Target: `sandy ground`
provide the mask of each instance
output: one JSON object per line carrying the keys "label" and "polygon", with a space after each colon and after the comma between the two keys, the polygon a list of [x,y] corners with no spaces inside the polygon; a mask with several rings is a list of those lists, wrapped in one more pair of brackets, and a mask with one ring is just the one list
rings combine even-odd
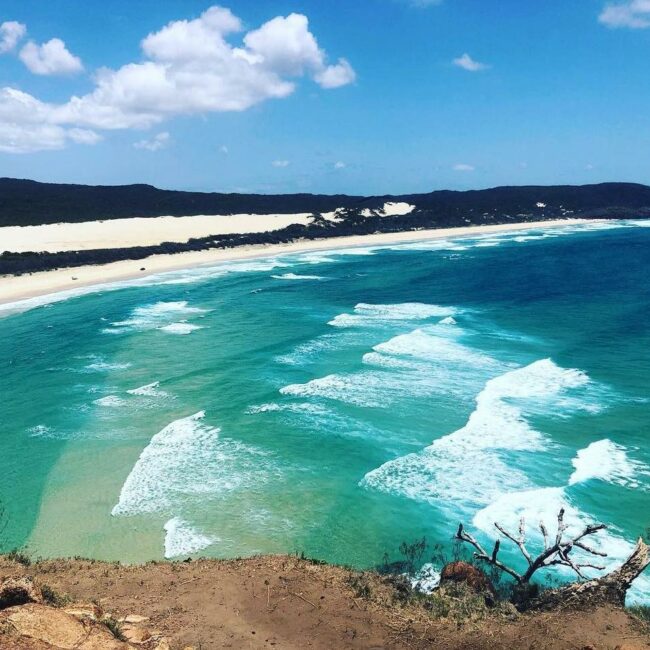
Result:
{"label": "sandy ground", "polygon": [[312,220],[309,213],[291,214],[206,216],[133,218],[75,223],[62,223],[33,226],[0,227],[0,251],[23,252],[57,252],[156,245],[166,242],[186,242],[190,239],[210,236],[243,233],[259,233],[277,231],[294,224],[308,225]]}
{"label": "sandy ground", "polygon": [[207,267],[224,262],[302,252],[354,247],[383,245],[441,238],[490,234],[541,227],[553,227],[573,225],[585,221],[574,219],[501,225],[477,226],[392,233],[385,233],[362,236],[342,237],[314,241],[308,240],[275,245],[243,246],[231,249],[216,249],[167,255],[155,255],[142,260],[116,262],[103,265],[93,265],[15,276],[0,276],[0,306],[11,304],[17,308],[22,306],[12,304],[23,300],[62,292],[77,291],[81,288],[121,281],[136,279],[165,272],[203,266]]}
{"label": "sandy ground", "polygon": [[[490,609],[471,601],[451,602],[452,610],[437,610],[420,600],[406,603],[377,574],[357,574],[341,567],[314,564],[294,557],[271,556],[231,561],[202,560],[176,563],[153,563],[132,567],[78,560],[56,560],[40,562],[27,567],[0,557],[0,578],[30,574],[38,585],[46,584],[62,596],[70,596],[75,602],[97,602],[103,611],[118,620],[128,617],[146,617],[142,624],[151,634],[167,637],[171,650],[228,648],[302,650],[309,648],[325,650],[366,649],[509,650],[513,649],[546,650],[638,650],[650,648],[648,628],[620,608],[605,607],[585,612],[566,611],[551,613],[519,615],[512,608]],[[43,649],[25,639],[19,646],[10,629],[3,633],[0,625],[0,648]]]}

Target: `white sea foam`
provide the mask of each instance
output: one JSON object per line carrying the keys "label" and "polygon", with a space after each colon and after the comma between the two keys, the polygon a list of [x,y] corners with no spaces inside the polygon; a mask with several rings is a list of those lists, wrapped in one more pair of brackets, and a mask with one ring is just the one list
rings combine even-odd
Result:
{"label": "white sea foam", "polygon": [[166,302],[162,301],[154,304],[137,307],[133,310],[129,319],[112,323],[110,327],[103,332],[112,333],[120,333],[130,331],[142,331],[152,329],[159,329],[174,324],[180,316],[187,316],[204,314],[207,310],[201,308],[190,306],[187,301],[182,301]]}
{"label": "white sea foam", "polygon": [[494,367],[499,364],[494,358],[445,337],[433,335],[422,329],[417,329],[407,334],[399,335],[383,343],[374,346],[373,351],[380,354],[407,357],[414,357],[432,362],[448,364],[468,364],[474,368],[481,367]]}
{"label": "white sea foam", "polygon": [[441,500],[486,504],[505,492],[523,489],[530,486],[528,478],[521,472],[503,462],[501,452],[544,450],[546,443],[544,435],[531,427],[525,416],[532,399],[536,411],[542,402],[555,405],[563,394],[586,385],[590,380],[580,371],[562,369],[547,358],[488,380],[476,399],[476,407],[465,426],[453,433],[439,439],[421,452],[408,455],[386,463],[365,475],[362,485],[387,492],[401,494],[413,499],[431,502]]}
{"label": "white sea foam", "polygon": [[288,264],[275,257],[262,259],[224,262],[218,264],[158,274],[144,280],[142,284],[155,285],[183,285],[204,282],[235,273],[264,272],[288,266]]}
{"label": "white sea foam", "polygon": [[219,538],[207,536],[198,531],[187,522],[179,517],[174,517],[164,524],[165,535],[164,550],[164,555],[166,559],[170,559],[178,557],[191,555],[206,548],[216,542],[220,541]]}
{"label": "white sea foam", "polygon": [[293,273],[287,273],[280,275],[272,275],[272,278],[282,280],[321,280],[325,279],[321,276],[313,275],[301,275]]}
{"label": "white sea foam", "polygon": [[310,361],[315,357],[319,357],[322,354],[331,350],[337,349],[346,343],[339,333],[334,334],[326,334],[296,346],[292,352],[278,356],[274,359],[279,363],[290,365],[300,365]]}
{"label": "white sea foam", "polygon": [[253,480],[259,484],[264,482],[268,474],[265,464],[265,455],[258,450],[238,442],[219,439],[219,429],[203,423],[206,414],[202,411],[190,416],[172,422],[153,437],[138,459],[122,487],[118,503],[112,510],[112,515],[129,515],[158,512],[168,512],[184,500],[214,496],[233,490]]}
{"label": "white sea foam", "polygon": [[134,389],[127,390],[126,392],[131,395],[137,396],[154,397],[163,397],[168,395],[165,391],[159,390],[160,382],[156,381],[149,384],[144,385]]}
{"label": "white sea foam", "polygon": [[27,429],[30,436],[37,437],[42,437],[46,438],[50,437],[54,437],[54,432],[52,428],[46,425],[40,424]]}
{"label": "white sea foam", "polygon": [[378,390],[382,388],[379,377],[369,372],[367,373],[357,373],[349,375],[335,374],[312,380],[303,384],[291,384],[280,389],[280,394],[298,397],[320,397],[343,401],[360,406],[371,407],[383,407],[388,406],[388,402],[382,400]]}
{"label": "white sea foam", "polygon": [[437,238],[433,239],[425,240],[400,244],[387,245],[388,249],[396,251],[466,251],[468,247],[463,239],[450,239]]}
{"label": "white sea foam", "polygon": [[115,395],[109,395],[95,400],[92,402],[96,405],[104,407],[118,408],[124,406],[126,402],[123,398]]}
{"label": "white sea foam", "polygon": [[448,316],[439,321],[440,326],[441,325],[457,325],[457,321],[452,316]]}
{"label": "white sea foam", "polygon": [[431,594],[439,586],[441,575],[437,568],[432,563],[425,563],[420,569],[410,580],[411,581],[411,585],[414,590],[424,594]]}
{"label": "white sea foam", "polygon": [[629,458],[624,447],[607,439],[591,443],[587,448],[578,451],[576,457],[571,461],[575,469],[569,480],[569,486],[591,480],[600,480],[628,487],[637,488],[641,486],[637,478],[640,475],[649,476],[648,468],[642,464]]}
{"label": "white sea foam", "polygon": [[91,355],[83,358],[91,362],[85,365],[83,370],[86,372],[110,372],[128,369],[131,365],[129,362],[114,362],[106,361],[103,357],[96,355]]}
{"label": "white sea foam", "polygon": [[305,412],[313,414],[327,414],[331,412],[319,405],[308,403],[287,403],[283,404],[275,403],[266,403],[264,404],[251,406],[245,411],[249,414],[256,414],[272,412],[282,412],[301,413]]}
{"label": "white sea foam", "polygon": [[329,254],[319,251],[320,252],[304,253],[289,257],[288,259],[294,260],[300,263],[315,264],[334,263],[338,261]]}
{"label": "white sea foam", "polygon": [[481,241],[475,244],[476,249],[477,248],[481,248],[494,247],[499,246],[502,242],[502,241],[494,239],[495,240],[487,240]]}
{"label": "white sea foam", "polygon": [[525,474],[503,462],[497,453],[483,449],[475,449],[454,445],[452,440],[443,440],[419,452],[397,458],[366,474],[359,485],[386,493],[400,495],[413,500],[438,505],[448,503],[456,510],[471,504],[478,505],[486,504],[506,491],[519,490],[532,485]]}
{"label": "white sea foam", "polygon": [[[336,400],[367,407],[387,407],[399,399],[438,395],[471,396],[488,377],[504,369],[504,364],[486,354],[463,345],[451,339],[462,334],[462,329],[433,325],[426,331],[419,329],[393,338],[374,347],[372,352],[365,354],[362,359],[365,365],[378,367],[383,370],[366,369],[351,373],[335,373],[300,384],[291,384],[280,389],[282,394],[304,397],[318,397]],[[407,304],[403,311],[399,305],[360,305],[358,311],[366,311],[370,314],[388,314],[388,319],[394,322],[410,313],[425,319],[429,313],[435,313],[437,318],[445,308],[429,305]]]}
{"label": "white sea foam", "polygon": [[369,326],[401,321],[417,321],[450,316],[458,313],[456,308],[421,303],[379,304],[360,303],[355,306],[353,314],[346,313],[338,315],[327,324],[336,327],[352,327]]}
{"label": "white sea foam", "polygon": [[158,328],[159,330],[170,334],[181,335],[188,335],[195,331],[203,328],[200,326],[191,323],[183,322],[176,322]]}
{"label": "white sea foam", "polygon": [[423,366],[406,359],[382,354],[377,352],[371,352],[363,355],[362,362],[367,365],[377,366],[387,368],[406,370],[416,370],[418,367],[423,368]]}

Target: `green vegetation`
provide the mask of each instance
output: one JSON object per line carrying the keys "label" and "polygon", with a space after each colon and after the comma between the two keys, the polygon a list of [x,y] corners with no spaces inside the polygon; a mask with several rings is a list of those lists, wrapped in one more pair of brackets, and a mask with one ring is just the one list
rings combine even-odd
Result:
{"label": "green vegetation", "polygon": [[110,631],[117,640],[122,641],[126,641],[126,638],[122,630],[121,624],[116,619],[111,617],[107,617],[102,621],[104,624]]}
{"label": "green vegetation", "polygon": [[627,608],[630,613],[637,618],[646,623],[650,624],[650,606],[644,605],[635,605]]}
{"label": "green vegetation", "polygon": [[14,549],[8,553],[6,557],[10,560],[18,563],[24,565],[22,566],[28,567],[32,564],[32,560],[30,556],[24,551],[18,549]]}
{"label": "green vegetation", "polygon": [[40,588],[41,594],[45,603],[55,607],[63,607],[73,601],[67,594],[62,594],[53,588],[46,584],[43,584]]}

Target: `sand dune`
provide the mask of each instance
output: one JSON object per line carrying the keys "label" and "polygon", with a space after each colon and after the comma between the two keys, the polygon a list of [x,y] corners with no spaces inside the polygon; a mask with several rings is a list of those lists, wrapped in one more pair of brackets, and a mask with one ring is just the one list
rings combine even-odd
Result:
{"label": "sand dune", "polygon": [[312,220],[310,213],[296,214],[279,214],[257,215],[248,214],[226,215],[204,215],[185,217],[174,217],[168,216],[144,218],[134,218],[76,223],[62,223],[33,226],[0,227],[0,251],[23,252],[56,252],[155,245],[165,242],[185,242],[193,238],[241,233],[259,233],[277,231],[294,224],[308,225]]}

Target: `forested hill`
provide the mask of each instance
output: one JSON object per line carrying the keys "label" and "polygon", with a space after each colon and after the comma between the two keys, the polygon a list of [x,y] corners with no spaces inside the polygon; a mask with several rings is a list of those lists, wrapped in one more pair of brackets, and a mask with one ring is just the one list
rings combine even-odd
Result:
{"label": "forested hill", "polygon": [[505,187],[468,191],[439,191],[423,194],[365,197],[356,196],[299,194],[273,195],[208,193],[161,190],[149,185],[93,186],[42,183],[26,180],[2,178],[0,182],[0,226],[23,225],[169,215],[184,216],[203,214],[219,214],[322,213],[344,208],[357,215],[364,209],[379,209],[387,202],[406,202],[416,207],[406,221],[417,220],[419,227],[474,224],[551,219],[562,217],[615,217],[650,214],[650,187],[632,183],[609,183],[579,186],[533,186]]}

